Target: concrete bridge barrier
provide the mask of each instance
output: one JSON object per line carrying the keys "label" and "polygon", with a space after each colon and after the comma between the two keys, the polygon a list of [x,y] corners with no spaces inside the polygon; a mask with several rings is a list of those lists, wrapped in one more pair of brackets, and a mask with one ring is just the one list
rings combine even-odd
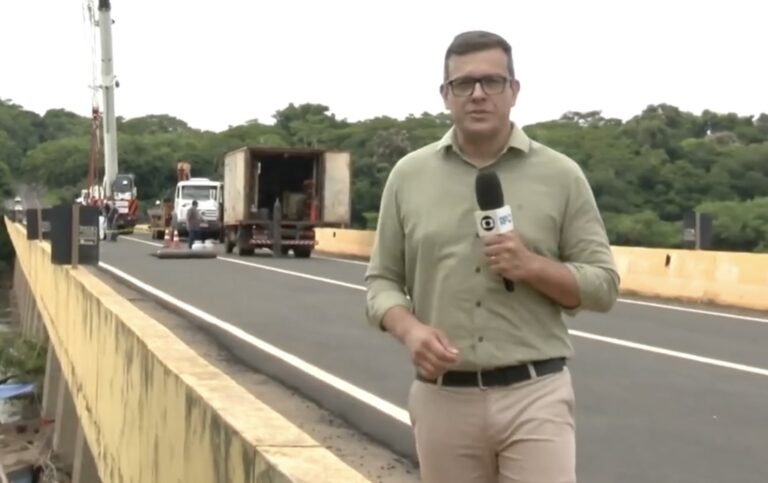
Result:
{"label": "concrete bridge barrier", "polygon": [[[709,303],[756,310],[768,310],[768,254],[740,253],[613,246],[613,250],[621,278],[621,293],[701,303]],[[317,234],[318,250],[326,253],[363,258],[369,257],[375,233],[370,230],[319,229]]]}
{"label": "concrete bridge barrier", "polygon": [[338,482],[351,483],[368,481],[325,448],[204,360],[163,326],[116,293],[88,267],[57,266],[50,263],[50,246],[47,242],[27,241],[24,229],[6,218],[5,222],[17,255],[17,269],[21,270],[39,311],[61,380],[67,384],[59,386],[70,394],[72,414],[67,414],[66,404],[59,404],[57,425],[72,424],[72,418],[79,419],[78,439],[87,442],[99,479],[104,482],[127,483]]}

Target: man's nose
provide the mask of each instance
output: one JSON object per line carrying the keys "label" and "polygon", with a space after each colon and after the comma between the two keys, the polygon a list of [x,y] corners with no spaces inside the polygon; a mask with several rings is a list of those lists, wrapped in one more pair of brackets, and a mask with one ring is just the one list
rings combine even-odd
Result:
{"label": "man's nose", "polygon": [[474,83],[472,91],[470,95],[473,99],[481,99],[485,97],[486,97],[486,95],[480,80],[479,80]]}

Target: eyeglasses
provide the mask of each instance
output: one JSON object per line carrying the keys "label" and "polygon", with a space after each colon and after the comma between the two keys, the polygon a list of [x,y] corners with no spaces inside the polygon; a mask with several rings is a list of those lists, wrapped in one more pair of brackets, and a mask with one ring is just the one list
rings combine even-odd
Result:
{"label": "eyeglasses", "polygon": [[497,95],[503,92],[510,80],[507,76],[492,76],[494,75],[477,78],[473,77],[460,77],[446,82],[455,96],[460,97],[465,97],[472,94],[477,83],[480,83],[482,89],[486,95]]}

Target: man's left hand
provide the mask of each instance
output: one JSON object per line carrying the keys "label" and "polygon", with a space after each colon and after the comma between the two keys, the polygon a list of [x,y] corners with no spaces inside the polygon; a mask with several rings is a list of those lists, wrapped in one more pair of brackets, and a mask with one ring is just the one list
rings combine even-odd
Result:
{"label": "man's left hand", "polygon": [[513,231],[484,238],[485,247],[483,251],[488,260],[490,270],[509,280],[515,281],[522,280],[528,277],[538,257],[527,249],[517,233]]}

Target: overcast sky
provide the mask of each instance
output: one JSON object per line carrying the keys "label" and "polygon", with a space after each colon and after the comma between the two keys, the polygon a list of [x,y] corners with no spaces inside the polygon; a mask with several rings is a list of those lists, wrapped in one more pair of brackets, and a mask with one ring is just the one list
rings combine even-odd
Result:
{"label": "overcast sky", "polygon": [[[113,0],[115,71],[121,84],[116,94],[117,114],[128,118],[149,114],[171,114],[198,128],[221,130],[254,118],[272,123],[271,114],[291,102],[326,103],[337,116],[354,121],[381,115],[399,116],[444,110],[438,91],[444,50],[457,32],[470,29],[487,29],[505,36],[512,44],[522,91],[512,118],[523,125],[557,117],[567,110],[602,110],[604,114],[625,119],[641,111],[647,104],[666,102],[697,113],[705,109],[751,114],[768,113],[768,57],[765,27],[768,9],[766,0],[712,1],[507,0],[499,1],[442,1],[426,7],[424,1],[242,0]],[[0,96],[41,114],[50,108],[64,108],[88,116],[91,103],[91,28],[83,19],[83,0],[0,0]]]}

